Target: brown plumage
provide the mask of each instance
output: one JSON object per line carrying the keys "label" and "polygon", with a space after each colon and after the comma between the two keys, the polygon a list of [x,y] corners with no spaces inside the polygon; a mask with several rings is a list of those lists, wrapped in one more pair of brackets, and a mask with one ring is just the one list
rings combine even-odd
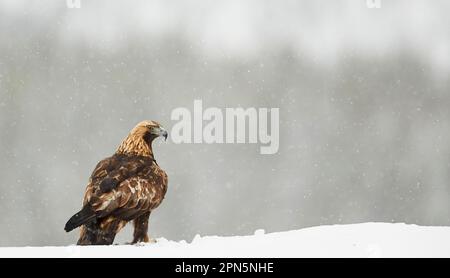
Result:
{"label": "brown plumage", "polygon": [[156,121],[144,121],[135,126],[123,141],[114,155],[99,162],[92,173],[84,195],[83,209],[70,218],[65,227],[67,232],[81,226],[80,238],[76,244],[81,245],[99,245],[112,244],[116,235],[129,221],[133,220],[134,228],[134,235],[132,243],[146,242],[150,240],[147,234],[149,217],[152,210],[159,206],[164,198],[167,188],[168,181],[166,173],[159,167],[154,158],[152,147],[153,140],[160,136],[167,138],[167,132]]}

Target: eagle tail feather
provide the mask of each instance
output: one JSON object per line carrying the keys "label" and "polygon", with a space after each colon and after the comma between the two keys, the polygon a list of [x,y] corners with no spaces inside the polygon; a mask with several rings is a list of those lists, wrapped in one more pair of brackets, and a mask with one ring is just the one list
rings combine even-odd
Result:
{"label": "eagle tail feather", "polygon": [[78,212],[69,219],[65,225],[64,230],[67,232],[69,232],[76,228],[93,220],[96,216],[95,212],[92,209],[89,205],[86,205]]}

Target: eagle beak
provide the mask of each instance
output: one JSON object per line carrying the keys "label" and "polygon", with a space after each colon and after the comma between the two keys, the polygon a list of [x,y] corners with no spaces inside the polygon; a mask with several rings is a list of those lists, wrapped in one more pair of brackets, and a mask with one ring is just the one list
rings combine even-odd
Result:
{"label": "eagle beak", "polygon": [[167,141],[168,133],[165,129],[161,128],[160,129],[160,135],[158,135],[164,137],[165,141]]}
{"label": "eagle beak", "polygon": [[167,141],[168,133],[163,127],[154,127],[153,129],[152,127],[151,134],[155,135],[159,137],[164,137],[165,139],[165,141]]}

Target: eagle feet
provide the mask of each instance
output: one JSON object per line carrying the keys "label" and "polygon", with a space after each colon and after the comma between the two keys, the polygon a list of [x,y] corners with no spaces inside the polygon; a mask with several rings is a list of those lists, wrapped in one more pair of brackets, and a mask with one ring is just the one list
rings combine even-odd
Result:
{"label": "eagle feet", "polygon": [[132,242],[129,244],[136,245],[141,245],[147,243],[155,243],[157,242],[156,239],[151,238],[147,235],[145,235],[145,236],[137,238],[134,238]]}

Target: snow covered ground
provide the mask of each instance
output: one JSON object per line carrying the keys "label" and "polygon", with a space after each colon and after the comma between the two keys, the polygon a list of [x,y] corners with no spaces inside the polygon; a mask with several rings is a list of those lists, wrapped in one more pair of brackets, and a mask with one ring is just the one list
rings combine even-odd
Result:
{"label": "snow covered ground", "polygon": [[130,245],[100,246],[34,247],[6,247],[0,248],[0,257],[450,257],[450,227],[427,227],[414,225],[379,223],[364,223],[360,224],[323,226],[291,231],[266,234],[261,230],[256,231],[254,235],[229,237],[207,236],[203,237],[197,236],[190,243],[170,241],[162,238],[157,239],[157,243],[134,246]]}

